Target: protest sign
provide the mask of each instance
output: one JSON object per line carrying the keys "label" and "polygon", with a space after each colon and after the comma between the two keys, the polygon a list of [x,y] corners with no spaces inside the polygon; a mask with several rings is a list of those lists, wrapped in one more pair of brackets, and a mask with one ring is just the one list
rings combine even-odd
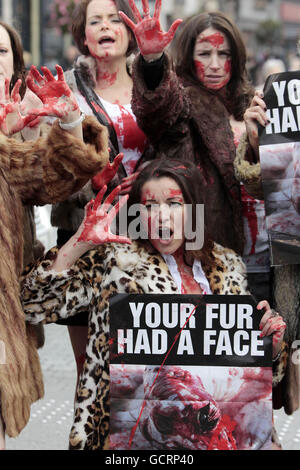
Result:
{"label": "protest sign", "polygon": [[270,337],[260,338],[259,322],[262,314],[257,311],[251,296],[143,295],[128,295],[120,294],[110,301],[110,448],[116,450],[208,450],[269,449],[271,444],[272,416],[272,341]]}
{"label": "protest sign", "polygon": [[269,236],[271,252],[271,265],[300,264],[300,71],[297,72],[286,72],[269,76],[264,87],[264,100],[266,104],[269,123],[265,128],[260,127],[260,145],[259,150],[265,200],[266,218],[266,224]]}

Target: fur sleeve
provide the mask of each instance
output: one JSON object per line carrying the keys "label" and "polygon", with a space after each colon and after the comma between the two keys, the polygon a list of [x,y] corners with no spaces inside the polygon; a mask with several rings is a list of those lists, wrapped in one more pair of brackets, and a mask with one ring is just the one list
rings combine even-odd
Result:
{"label": "fur sleeve", "polygon": [[132,108],[137,120],[138,125],[145,133],[150,142],[154,144],[159,141],[164,133],[172,128],[176,128],[176,123],[184,119],[188,119],[190,108],[188,98],[183,87],[171,67],[170,59],[165,54],[163,77],[158,87],[154,90],[149,90],[146,85],[143,75],[141,55],[139,55],[135,60],[133,64],[133,83]]}
{"label": "fur sleeve", "polygon": [[240,182],[244,184],[247,191],[250,195],[257,199],[262,200],[264,199],[263,189],[262,187],[261,168],[260,163],[251,163],[253,160],[252,156],[249,157],[250,150],[247,138],[246,132],[241,139],[238,147],[236,157],[234,163],[234,168],[236,177]]}
{"label": "fur sleeve", "polygon": [[212,292],[219,295],[249,295],[247,279],[246,267],[241,257],[232,250],[224,247],[214,242],[213,254],[216,260],[216,267],[209,275],[209,280]]}
{"label": "fur sleeve", "polygon": [[83,129],[84,142],[60,128],[57,121],[53,124],[48,135],[37,140],[20,143],[12,139],[0,139],[0,155],[6,150],[10,157],[9,168],[10,183],[18,192],[23,202],[29,204],[40,205],[64,200],[85,185],[90,178],[104,167],[109,158],[107,129],[99,124],[93,117],[87,117],[84,122]]}
{"label": "fur sleeve", "polygon": [[[75,315],[83,311],[88,312],[90,307],[94,292],[92,278],[93,280],[94,256],[99,262],[98,250],[92,250],[82,257],[78,259],[70,269],[60,272],[51,270],[51,266],[58,252],[58,248],[53,248],[42,258],[33,265],[28,266],[25,270],[21,279],[21,298],[27,322],[33,324],[42,323],[52,323]],[[98,269],[99,271],[97,281],[100,286],[101,282],[101,274],[98,262]]]}

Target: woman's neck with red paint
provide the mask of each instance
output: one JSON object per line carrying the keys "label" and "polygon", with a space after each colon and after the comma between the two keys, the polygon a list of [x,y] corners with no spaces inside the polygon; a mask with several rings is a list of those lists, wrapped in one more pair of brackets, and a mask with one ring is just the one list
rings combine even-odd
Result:
{"label": "woman's neck with red paint", "polygon": [[128,86],[132,84],[132,79],[128,73],[127,68],[126,57],[113,60],[112,58],[111,60],[105,59],[97,60],[96,90],[101,93],[101,90],[116,89],[123,87],[126,85]]}
{"label": "woman's neck with red paint", "polygon": [[173,252],[173,256],[176,262],[177,266],[179,270],[184,268],[188,266],[187,265],[185,258],[185,254],[184,245],[182,245],[174,254]]}

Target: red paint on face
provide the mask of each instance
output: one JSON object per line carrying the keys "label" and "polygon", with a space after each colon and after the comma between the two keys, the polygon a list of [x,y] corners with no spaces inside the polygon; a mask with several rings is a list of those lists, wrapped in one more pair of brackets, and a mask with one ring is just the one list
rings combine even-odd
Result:
{"label": "red paint on face", "polygon": [[230,80],[232,71],[231,64],[231,53],[229,41],[225,35],[213,28],[208,28],[202,33],[201,33],[196,41],[193,55],[195,68],[197,76],[202,83],[208,88],[214,90],[218,90],[226,86]]}
{"label": "red paint on face", "polygon": [[223,35],[219,32],[216,33],[209,36],[206,36],[199,40],[200,44],[202,42],[209,42],[214,48],[218,48],[222,45],[224,44],[224,39]]}
{"label": "red paint on face", "polygon": [[224,67],[225,72],[231,75],[232,69],[232,63],[231,59],[227,59]]}
{"label": "red paint on face", "polygon": [[[116,57],[125,58],[129,43],[129,33],[124,23],[119,18],[117,7],[115,2],[108,0],[93,0],[87,5],[85,32],[85,45],[88,47],[90,55],[94,57],[99,61],[108,63],[110,58],[115,59]],[[101,42],[105,38],[105,39],[109,38],[110,40]]]}
{"label": "red paint on face", "polygon": [[173,198],[178,198],[181,203],[183,201],[182,194],[181,190],[175,190],[171,189],[165,192],[166,197]]}
{"label": "red paint on face", "polygon": [[196,70],[197,77],[199,78],[200,82],[204,82],[205,80],[205,67],[203,63],[197,60],[194,61],[194,62]]}
{"label": "red paint on face", "polygon": [[180,188],[176,182],[168,177],[160,177],[160,178],[147,181],[142,188],[141,195],[141,201],[147,207],[141,211],[141,223],[148,232],[149,241],[156,248],[158,252],[166,254],[173,254],[184,242],[184,232],[185,210],[184,199]]}

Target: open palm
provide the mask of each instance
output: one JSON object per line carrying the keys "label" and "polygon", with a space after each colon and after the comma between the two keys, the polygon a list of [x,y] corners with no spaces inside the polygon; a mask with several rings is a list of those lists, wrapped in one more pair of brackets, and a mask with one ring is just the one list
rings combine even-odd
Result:
{"label": "open palm", "polygon": [[156,0],[153,18],[151,18],[149,11],[149,4],[148,0],[142,0],[144,17],[143,19],[133,0],[128,0],[137,23],[136,24],[127,17],[124,13],[120,11],[119,14],[125,23],[130,27],[134,34],[141,53],[144,57],[149,55],[162,53],[167,46],[171,43],[178,27],[182,21],[181,19],[176,20],[171,26],[168,32],[164,32],[161,27],[159,19],[161,10],[162,0]]}
{"label": "open palm", "polygon": [[20,109],[20,105],[21,99],[19,91],[21,84],[21,80],[17,81],[10,95],[9,90],[9,80],[5,79],[0,95],[0,128],[2,132],[6,135],[11,135],[16,133],[20,131],[25,127],[34,121],[36,121],[36,117],[34,114],[25,116],[22,116]]}
{"label": "open palm", "polygon": [[84,219],[79,230],[81,232],[77,242],[91,242],[96,245],[113,242],[118,243],[126,243],[130,244],[131,240],[129,238],[116,235],[110,231],[110,227],[114,219],[123,205],[127,202],[128,196],[123,196],[114,207],[112,203],[119,193],[121,188],[119,187],[115,188],[102,204],[102,200],[108,186],[104,186],[98,194],[96,198],[87,204]]}

